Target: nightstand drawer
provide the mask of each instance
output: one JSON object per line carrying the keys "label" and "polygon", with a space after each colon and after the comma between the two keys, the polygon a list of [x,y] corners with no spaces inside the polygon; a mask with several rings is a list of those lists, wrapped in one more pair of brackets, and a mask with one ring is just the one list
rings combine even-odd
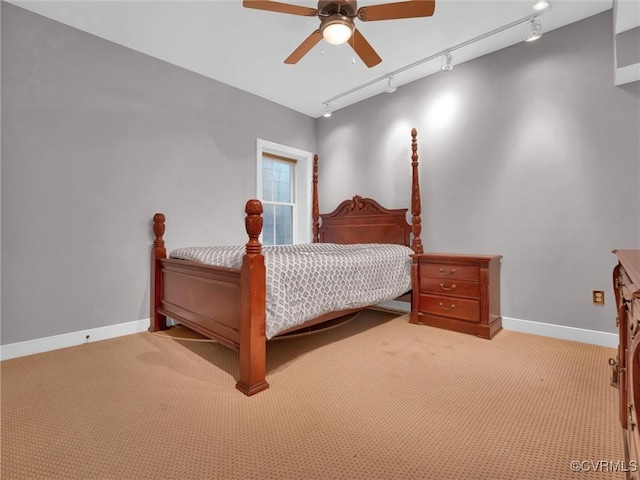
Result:
{"label": "nightstand drawer", "polygon": [[476,322],[480,322],[480,301],[460,298],[455,298],[448,296],[441,296],[424,294],[420,294],[419,309],[421,312],[450,317],[463,319],[469,321]]}
{"label": "nightstand drawer", "polygon": [[420,292],[437,295],[443,295],[461,297],[466,297],[478,299],[480,298],[480,287],[479,283],[456,279],[441,279],[425,277],[421,279],[420,286]]}
{"label": "nightstand drawer", "polygon": [[420,264],[420,277],[426,277],[448,279],[456,279],[478,281],[479,279],[479,267],[439,264]]}

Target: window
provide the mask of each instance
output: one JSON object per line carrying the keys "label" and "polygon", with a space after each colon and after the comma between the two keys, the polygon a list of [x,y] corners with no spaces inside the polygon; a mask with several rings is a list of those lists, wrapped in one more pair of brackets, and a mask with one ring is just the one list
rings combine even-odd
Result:
{"label": "window", "polygon": [[257,150],[257,197],[262,201],[264,210],[263,217],[264,221],[261,242],[266,245],[276,245],[298,243],[308,243],[311,239],[311,194],[312,154],[304,151],[258,139]]}
{"label": "window", "polygon": [[266,245],[280,245],[293,243],[293,217],[295,204],[294,199],[295,170],[296,164],[295,160],[263,152],[262,167],[262,201],[264,210],[263,217],[264,221],[262,235],[262,242]]}

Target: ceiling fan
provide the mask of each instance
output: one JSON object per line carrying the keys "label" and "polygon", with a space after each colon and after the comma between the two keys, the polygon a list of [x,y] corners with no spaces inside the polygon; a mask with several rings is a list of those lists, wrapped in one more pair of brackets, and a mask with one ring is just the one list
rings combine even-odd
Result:
{"label": "ceiling fan", "polygon": [[425,17],[433,15],[435,8],[435,0],[416,0],[366,6],[358,8],[356,0],[319,0],[317,9],[267,0],[243,0],[243,7],[302,16],[317,16],[320,20],[320,27],[302,42],[283,63],[290,64],[295,64],[323,38],[329,43],[337,45],[348,42],[356,53],[369,68],[379,64],[382,60],[356,27],[354,21],[356,17],[362,22],[373,21]]}

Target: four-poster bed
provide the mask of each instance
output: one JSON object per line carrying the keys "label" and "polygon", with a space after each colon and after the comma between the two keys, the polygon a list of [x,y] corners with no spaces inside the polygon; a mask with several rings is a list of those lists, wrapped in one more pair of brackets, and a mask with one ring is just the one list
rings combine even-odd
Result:
{"label": "four-poster bed", "polygon": [[[240,353],[240,372],[236,387],[248,397],[269,387],[266,378],[266,331],[268,291],[272,290],[265,264],[265,253],[270,247],[263,248],[259,241],[263,221],[261,201],[253,199],[247,202],[245,225],[249,239],[237,266],[233,267],[207,264],[196,261],[167,257],[163,236],[165,231],[165,216],[158,212],[153,219],[154,240],[151,261],[151,320],[150,331],[167,329],[166,317],[170,317],[190,328]],[[359,244],[385,244],[404,245],[407,251],[404,255],[409,262],[409,275],[406,291],[411,289],[411,270],[416,268],[411,262],[410,253],[423,253],[420,237],[421,229],[421,214],[416,129],[412,129],[412,185],[411,202],[412,224],[407,224],[406,217],[407,209],[386,209],[374,200],[357,196],[343,202],[330,214],[319,214],[318,199],[318,158],[314,157],[313,182],[313,220],[312,231],[314,244],[344,244],[355,248]],[[375,302],[364,305],[347,303],[297,326],[277,332],[283,334],[333,319],[372,306]]]}

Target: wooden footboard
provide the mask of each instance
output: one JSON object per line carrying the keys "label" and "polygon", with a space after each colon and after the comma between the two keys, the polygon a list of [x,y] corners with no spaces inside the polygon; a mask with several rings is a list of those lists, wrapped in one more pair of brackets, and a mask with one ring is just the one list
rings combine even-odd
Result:
{"label": "wooden footboard", "polygon": [[257,200],[248,200],[245,209],[246,215],[245,224],[249,238],[241,269],[234,269],[166,258],[166,250],[162,236],[165,230],[165,216],[157,213],[154,217],[154,232],[156,236],[151,261],[151,273],[152,295],[150,332],[165,329],[167,316],[202,334],[238,351],[240,355],[240,377],[236,385],[239,390],[249,396],[268,388],[265,366],[266,358],[265,312],[266,275],[259,237],[262,227],[262,204]]}
{"label": "wooden footboard", "polygon": [[174,319],[210,338],[214,338],[229,347],[238,349],[240,344],[239,327],[240,323],[241,271],[171,259],[162,259],[160,263],[162,288],[161,300],[157,310],[160,314]]}

